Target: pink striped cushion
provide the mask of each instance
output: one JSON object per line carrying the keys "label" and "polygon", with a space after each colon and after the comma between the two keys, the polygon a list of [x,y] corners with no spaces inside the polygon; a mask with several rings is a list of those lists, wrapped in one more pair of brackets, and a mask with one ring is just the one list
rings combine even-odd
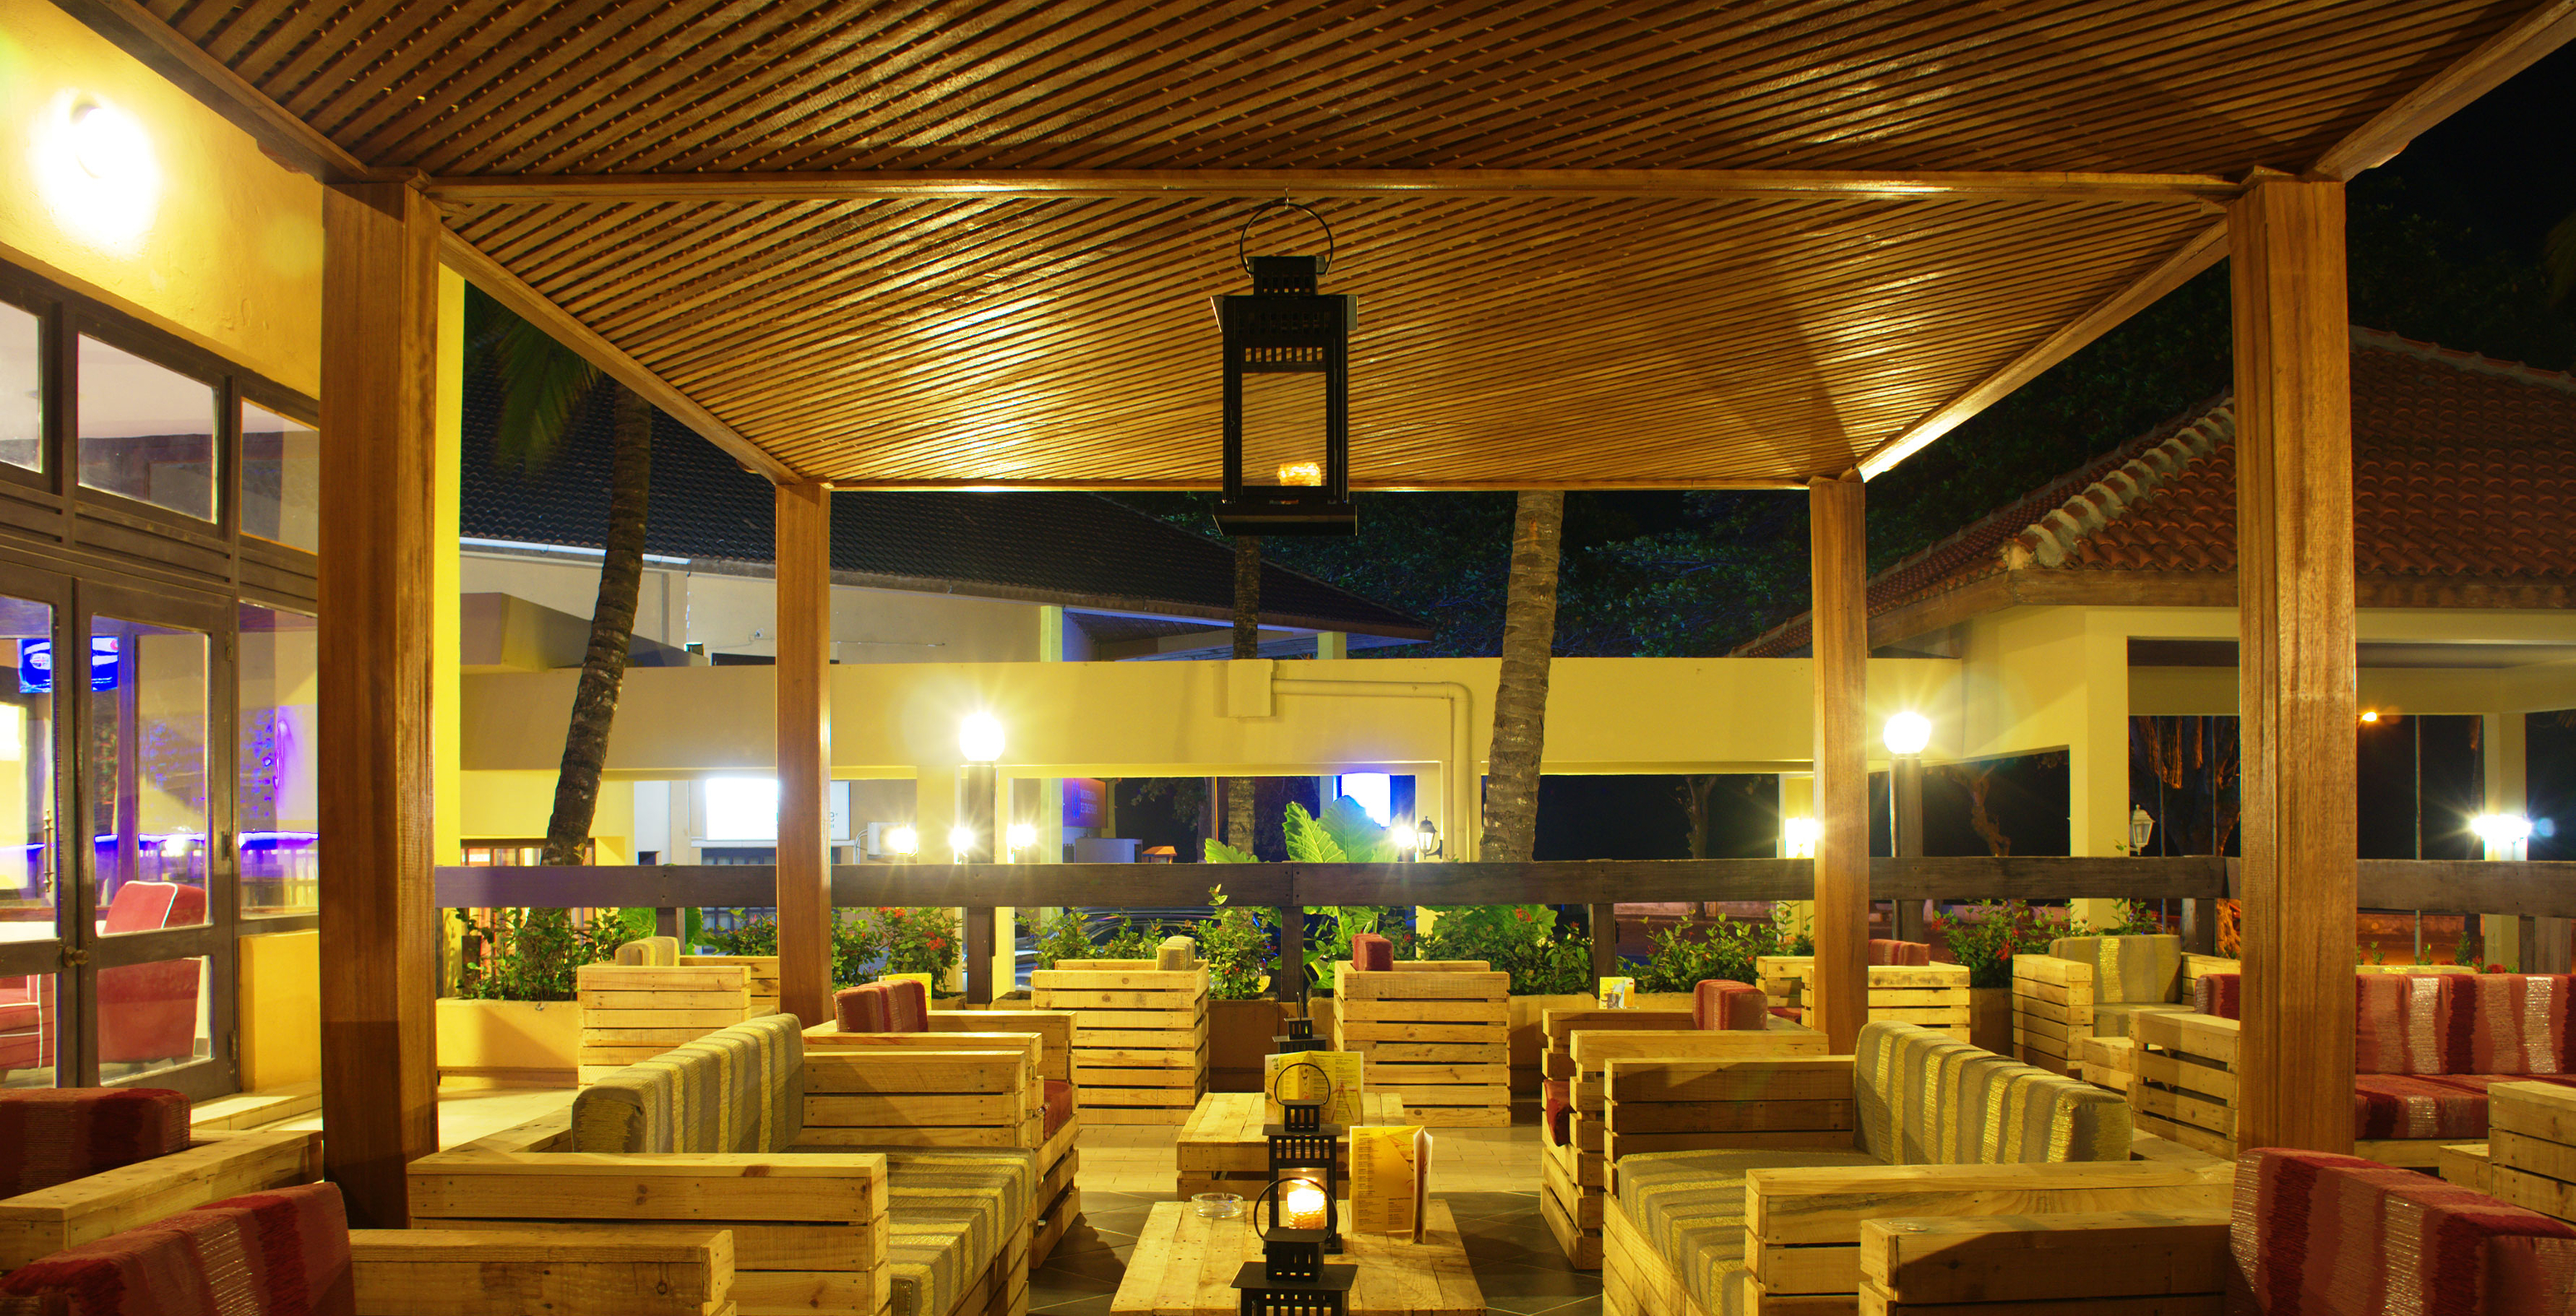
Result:
{"label": "pink striped cushion", "polygon": [[929,1004],[927,989],[922,982],[912,979],[883,980],[875,985],[885,990],[887,997],[888,1026],[884,1031],[903,1033],[924,1033],[930,1031],[928,1022]]}
{"label": "pink striped cushion", "polygon": [[1694,1027],[1698,1030],[1761,1030],[1767,1026],[1768,1010],[1767,997],[1757,988],[1730,980],[1711,979],[1697,982],[1694,994]]}
{"label": "pink striped cushion", "polygon": [[338,1187],[330,1184],[309,1184],[235,1197],[34,1261],[0,1280],[0,1295],[49,1299],[61,1316],[350,1316],[355,1311],[347,1220]]}
{"label": "pink striped cushion", "polygon": [[1381,934],[1363,933],[1353,937],[1352,960],[1354,969],[1362,971],[1391,971],[1393,962],[1393,943]]}
{"label": "pink striped cushion", "polygon": [[151,1088],[78,1088],[0,1090],[0,1199],[35,1191],[186,1149],[190,1140],[190,1101],[178,1091]]}
{"label": "pink striped cushion", "polygon": [[928,1007],[926,990],[916,979],[878,981],[836,991],[834,998],[836,1020],[840,1033],[919,1033],[928,1031]]}
{"label": "pink striped cushion", "polygon": [[1928,966],[1930,962],[1930,944],[1897,940],[1872,938],[1867,943],[1867,963],[1873,966]]}
{"label": "pink striped cushion", "polygon": [[2440,975],[2448,993],[2441,1034],[2442,1072],[2485,1075],[2569,1073],[2569,1016],[2570,977],[2553,975]]}
{"label": "pink striped cushion", "polygon": [[2450,983],[2456,975],[2405,976],[2401,975],[2357,974],[2355,978],[2357,998],[2356,1074],[2439,1074],[2445,1072],[2442,1042]]}
{"label": "pink striped cushion", "polygon": [[2261,1149],[2239,1157],[2231,1244],[2236,1264],[2230,1278],[2236,1301],[2268,1316],[2371,1316],[2400,1311],[2432,1316],[2532,1316],[2569,1313],[2576,1288],[2576,1232],[2560,1222],[2424,1175],[2352,1157],[2310,1152]]}

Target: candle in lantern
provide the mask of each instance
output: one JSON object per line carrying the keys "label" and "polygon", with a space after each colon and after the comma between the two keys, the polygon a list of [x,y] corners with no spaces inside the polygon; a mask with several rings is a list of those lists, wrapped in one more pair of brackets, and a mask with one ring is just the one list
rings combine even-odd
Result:
{"label": "candle in lantern", "polygon": [[1312,1180],[1291,1180],[1283,1195],[1287,1227],[1302,1230],[1320,1230],[1326,1227],[1326,1201],[1323,1191]]}

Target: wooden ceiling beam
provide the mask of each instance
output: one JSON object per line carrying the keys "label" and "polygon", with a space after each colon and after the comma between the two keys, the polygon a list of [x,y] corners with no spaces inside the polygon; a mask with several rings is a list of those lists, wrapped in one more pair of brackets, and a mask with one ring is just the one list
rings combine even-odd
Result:
{"label": "wooden ceiling beam", "polygon": [[134,0],[54,0],[58,7],[250,135],[262,148],[288,166],[326,182],[378,181],[408,175],[409,171],[381,173],[278,104],[258,88]]}
{"label": "wooden ceiling beam", "polygon": [[2418,135],[2517,73],[2576,37],[2576,0],[2548,0],[2505,28],[2445,71],[2396,101],[2321,156],[2308,172],[2315,176],[2345,181],[2396,156]]}
{"label": "wooden ceiling beam", "polygon": [[801,482],[804,477],[730,426],[623,350],[619,349],[465,239],[448,230],[441,229],[440,259],[505,307],[729,454],[752,472],[779,484]]}
{"label": "wooden ceiling beam", "polygon": [[2219,206],[2242,190],[2238,182],[2210,175],[2041,172],[1865,172],[1684,169],[1187,169],[957,172],[890,170],[801,173],[689,173],[609,175],[496,175],[436,177],[426,185],[431,199],[444,203],[794,201],[955,197],[1083,198],[1161,196],[1260,198],[1284,196],[1541,196],[1682,199],[1795,196],[1879,200],[2004,199]]}

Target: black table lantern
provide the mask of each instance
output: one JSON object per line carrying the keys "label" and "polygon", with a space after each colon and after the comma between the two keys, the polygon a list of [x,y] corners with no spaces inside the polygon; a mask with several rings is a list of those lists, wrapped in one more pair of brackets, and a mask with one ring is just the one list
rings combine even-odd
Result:
{"label": "black table lantern", "polygon": [[1272,210],[1293,210],[1325,223],[1311,208],[1281,198],[1256,207],[1238,236],[1238,259],[1253,279],[1250,295],[1221,295],[1210,299],[1223,335],[1223,495],[1214,512],[1220,533],[1230,536],[1354,534],[1357,516],[1348,494],[1348,343],[1356,321],[1356,296],[1320,294],[1317,283],[1332,265],[1330,225],[1325,256],[1252,256],[1242,254],[1253,224]]}
{"label": "black table lantern", "polygon": [[[1264,1194],[1271,1200],[1268,1223],[1273,1229],[1302,1227],[1301,1215],[1312,1216],[1311,1204],[1289,1200],[1308,1192],[1321,1192],[1321,1248],[1336,1255],[1343,1250],[1338,1233],[1338,1150],[1345,1128],[1322,1119],[1335,1091],[1331,1076],[1317,1064],[1301,1063],[1283,1067],[1274,1078],[1272,1096],[1281,1104],[1281,1122],[1264,1126],[1272,1185]],[[1326,1093],[1320,1101],[1279,1095],[1280,1080],[1299,1070],[1309,1070],[1324,1078]]]}
{"label": "black table lantern", "polygon": [[1265,1226],[1256,1200],[1253,1225],[1263,1244],[1263,1261],[1244,1263],[1231,1283],[1239,1292],[1238,1316],[1346,1316],[1349,1293],[1357,1278],[1357,1266],[1324,1264],[1323,1257],[1330,1238],[1328,1230],[1279,1226],[1275,1222],[1285,1190],[1312,1192],[1323,1186],[1310,1179],[1276,1179],[1261,1195],[1269,1200],[1272,1223]]}
{"label": "black table lantern", "polygon": [[1285,1032],[1274,1036],[1274,1050],[1277,1054],[1286,1055],[1310,1051],[1329,1049],[1328,1039],[1315,1036],[1313,1021],[1310,1017],[1294,1017],[1283,1020]]}

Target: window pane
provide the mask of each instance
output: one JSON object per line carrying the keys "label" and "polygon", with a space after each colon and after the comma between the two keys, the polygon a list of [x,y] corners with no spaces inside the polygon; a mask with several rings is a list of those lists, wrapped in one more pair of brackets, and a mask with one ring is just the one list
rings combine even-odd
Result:
{"label": "window pane", "polygon": [[57,887],[57,867],[51,843],[53,711],[52,609],[48,605],[0,595],[0,697],[0,921],[0,941],[20,923],[44,929],[37,935],[51,937]]}
{"label": "window pane", "polygon": [[39,317],[15,306],[0,303],[0,461],[29,469],[42,470],[42,335]]}
{"label": "window pane", "polygon": [[242,405],[243,489],[241,500],[242,529],[247,533],[310,551],[318,549],[318,430],[245,401]]}
{"label": "window pane", "polygon": [[103,968],[97,974],[98,1051],[101,1081],[114,1083],[176,1068],[211,1055],[205,985],[206,959],[194,958]]}
{"label": "window pane", "polygon": [[90,658],[93,839],[100,933],[113,935],[206,923],[207,824],[208,638],[200,633],[101,617],[94,618]]}
{"label": "window pane", "polygon": [[0,1088],[38,1088],[54,1086],[56,980],[53,975],[28,975],[16,977],[0,977]]}
{"label": "window pane", "polygon": [[240,770],[238,815],[242,910],[246,914],[276,914],[317,909],[318,825],[315,744],[318,665],[316,621],[311,617],[245,604],[240,608],[239,687],[241,723],[237,754]]}
{"label": "window pane", "polygon": [[78,465],[81,485],[125,496],[204,520],[214,520],[216,391],[213,387],[83,335],[79,342]]}

